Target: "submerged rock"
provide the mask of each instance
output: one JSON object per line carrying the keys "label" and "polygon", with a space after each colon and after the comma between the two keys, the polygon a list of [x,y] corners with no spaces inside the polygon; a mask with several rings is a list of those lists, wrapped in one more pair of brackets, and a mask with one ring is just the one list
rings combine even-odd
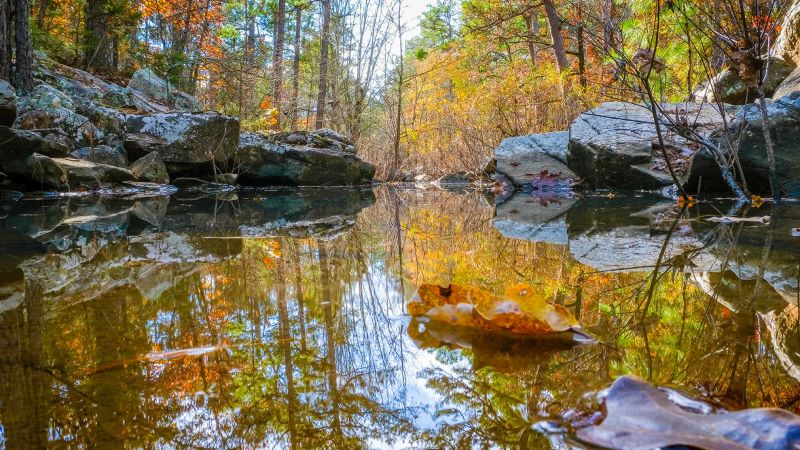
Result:
{"label": "submerged rock", "polygon": [[241,167],[239,179],[242,184],[261,186],[274,185],[297,186],[320,186],[353,185],[370,183],[375,173],[375,167],[363,161],[349,151],[344,151],[342,142],[337,141],[328,148],[312,147],[309,143],[319,142],[323,139],[330,140],[328,132],[324,130],[321,135],[316,132],[308,133],[295,132],[289,136],[281,135],[273,136],[257,133],[242,133],[240,145],[236,153],[235,164]]}
{"label": "submerged rock", "polygon": [[[131,158],[139,158],[149,153],[158,153],[172,175],[196,166],[210,166],[212,162],[223,163],[234,157],[239,141],[239,122],[236,118],[212,112],[196,113],[169,113],[149,115],[128,115],[126,122],[127,134],[125,140],[125,147]],[[209,174],[213,173],[209,167]]]}
{"label": "submerged rock", "polygon": [[[710,413],[690,411],[675,401],[679,393],[662,390],[638,378],[624,376],[616,380],[605,397],[604,418],[601,424],[579,428],[576,432],[577,438],[582,442],[605,448],[628,448],[632,449],[680,447],[727,449],[750,448],[766,450],[779,450],[795,448],[800,444],[800,417],[785,410],[764,408],[730,412],[716,412],[709,406]],[[703,402],[692,401],[698,405]]]}
{"label": "submerged rock", "polygon": [[542,174],[553,175],[562,180],[572,180],[578,178],[567,165],[567,152],[569,144],[569,132],[554,132],[550,133],[508,138],[503,141],[494,152],[495,168],[496,173],[505,176],[517,187],[533,186]]}

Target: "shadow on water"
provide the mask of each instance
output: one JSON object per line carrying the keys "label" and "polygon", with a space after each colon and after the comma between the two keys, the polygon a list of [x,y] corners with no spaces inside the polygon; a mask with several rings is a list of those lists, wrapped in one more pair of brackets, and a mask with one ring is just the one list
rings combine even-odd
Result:
{"label": "shadow on water", "polygon": [[[724,201],[681,207],[653,196],[557,198],[519,194],[495,208],[482,192],[380,188],[373,190],[258,190],[208,196],[117,199],[70,198],[0,202],[0,445],[7,448],[102,447],[467,448],[471,447],[544,448],[571,444],[568,419],[596,407],[590,394],[626,373],[679,388],[730,408],[774,406],[800,412],[800,289],[800,241],[790,234],[800,223],[800,206],[792,204],[735,212]],[[560,336],[534,340],[464,330],[407,318],[404,305],[422,283],[473,286],[498,294],[511,285],[526,283],[550,301],[567,307],[600,342],[579,345]],[[772,217],[770,223],[708,220],[726,215]]]}

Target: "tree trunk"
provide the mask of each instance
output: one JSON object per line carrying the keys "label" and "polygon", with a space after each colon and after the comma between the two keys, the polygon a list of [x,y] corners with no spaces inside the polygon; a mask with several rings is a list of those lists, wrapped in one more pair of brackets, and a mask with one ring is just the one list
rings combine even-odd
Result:
{"label": "tree trunk", "polygon": [[114,70],[113,42],[108,29],[109,14],[107,12],[107,7],[106,0],[88,0],[85,7],[85,26],[86,30],[85,41],[85,58],[87,67],[109,72]]}
{"label": "tree trunk", "polygon": [[285,28],[286,8],[286,0],[279,0],[278,5],[278,10],[276,20],[276,32],[273,59],[273,94],[275,106],[279,113],[277,116],[276,128],[280,129],[282,120],[281,116],[283,109],[281,104],[283,91],[283,55]]}
{"label": "tree trunk", "polygon": [[8,1],[0,1],[0,79],[8,81],[11,81],[12,50],[10,45],[11,39],[10,19],[11,15],[10,6]]}
{"label": "tree trunk", "polygon": [[15,86],[19,94],[30,92],[33,88],[31,39],[28,18],[30,9],[28,0],[15,0],[16,5],[15,12],[15,24],[16,60]]}
{"label": "tree trunk", "polygon": [[49,0],[40,0],[39,5],[37,17],[37,27],[39,31],[44,31],[44,21],[46,16],[47,8],[49,5]]}
{"label": "tree trunk", "polygon": [[322,38],[320,54],[320,63],[319,86],[317,102],[316,123],[316,129],[324,128],[325,114],[325,106],[327,94],[329,53],[330,39],[330,32],[331,0],[322,0],[323,11],[322,34]]}
{"label": "tree trunk", "polygon": [[302,41],[302,9],[296,6],[295,7],[295,25],[294,48],[293,66],[292,71],[293,75],[292,86],[291,115],[292,113],[291,126],[292,130],[296,130],[299,117],[299,90],[300,68],[300,61]]}
{"label": "tree trunk", "polygon": [[553,52],[556,60],[557,67],[560,73],[567,70],[569,65],[566,55],[565,46],[562,34],[561,33],[561,22],[553,0],[543,0],[543,4],[545,8],[551,35]]}
{"label": "tree trunk", "polygon": [[527,43],[529,55],[533,66],[537,67],[537,59],[538,47],[536,43],[536,39],[539,29],[537,13],[534,11],[524,16],[527,32]]}

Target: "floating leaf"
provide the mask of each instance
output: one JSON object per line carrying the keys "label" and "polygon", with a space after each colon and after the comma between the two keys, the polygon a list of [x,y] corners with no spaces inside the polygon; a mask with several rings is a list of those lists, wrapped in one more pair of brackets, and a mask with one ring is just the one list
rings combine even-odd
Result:
{"label": "floating leaf", "polygon": [[452,285],[445,287],[434,285],[422,285],[408,306],[409,313],[413,316],[423,316],[431,321],[447,324],[451,326],[481,328],[488,331],[503,331],[520,335],[537,336],[579,329],[578,320],[563,306],[549,304],[542,295],[531,286],[526,284],[519,284],[506,290],[503,296],[497,296],[487,291],[477,288]]}
{"label": "floating leaf", "polygon": [[671,394],[634,377],[621,377],[614,382],[605,400],[606,417],[600,425],[581,428],[576,431],[576,437],[585,443],[606,448],[647,449],[683,446],[712,450],[762,449],[766,450],[791,449],[800,447],[800,417],[781,409],[752,409],[734,412],[713,413],[709,414],[695,412],[673,402]]}

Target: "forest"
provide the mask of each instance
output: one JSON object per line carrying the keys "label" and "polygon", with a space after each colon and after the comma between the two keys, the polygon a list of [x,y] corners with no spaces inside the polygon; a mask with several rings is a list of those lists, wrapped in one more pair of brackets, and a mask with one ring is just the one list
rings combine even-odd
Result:
{"label": "forest", "polygon": [[[5,3],[1,76],[23,91],[33,89],[31,68],[38,54],[113,80],[125,80],[144,67],[201,101],[203,108],[239,117],[242,129],[269,132],[331,128],[353,139],[363,159],[377,166],[378,179],[402,179],[426,174],[435,177],[455,173],[480,174],[503,138],[566,129],[578,115],[606,101],[645,103],[690,101],[722,71],[732,72],[735,80],[723,79],[720,91],[737,82],[746,84],[750,99],[733,103],[752,103],[769,96],[778,87],[771,74],[784,78],[791,72],[794,36],[778,41],[785,22],[790,29],[796,14],[790,1],[610,0],[526,1],[438,0],[428,5],[417,19],[407,18],[408,0],[333,0],[329,1],[203,0],[16,0]],[[732,99],[714,95],[703,97],[710,103]],[[735,159],[720,153],[725,165],[735,166]]]}

